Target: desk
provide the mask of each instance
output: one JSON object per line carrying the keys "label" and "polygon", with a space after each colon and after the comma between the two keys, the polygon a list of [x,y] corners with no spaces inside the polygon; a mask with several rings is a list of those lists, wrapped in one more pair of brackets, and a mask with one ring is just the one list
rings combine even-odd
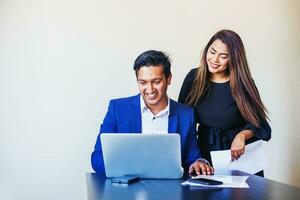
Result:
{"label": "desk", "polygon": [[117,184],[112,184],[110,179],[106,179],[105,176],[93,173],[86,176],[87,181],[88,197],[89,200],[99,199],[104,200],[154,200],[158,199],[165,200],[191,200],[195,199],[200,200],[223,200],[227,199],[236,200],[271,200],[275,199],[282,200],[300,200],[300,189],[264,178],[244,173],[240,171],[232,171],[221,174],[234,175],[249,175],[247,182],[251,188],[245,189],[218,189],[212,189],[197,187],[182,186],[181,184],[182,180],[147,180],[143,179],[138,182],[129,185]]}

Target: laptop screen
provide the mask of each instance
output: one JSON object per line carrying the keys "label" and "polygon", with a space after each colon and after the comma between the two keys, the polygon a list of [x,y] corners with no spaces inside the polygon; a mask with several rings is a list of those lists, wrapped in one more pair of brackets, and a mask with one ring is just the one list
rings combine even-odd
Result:
{"label": "laptop screen", "polygon": [[133,175],[142,178],[165,179],[180,179],[183,174],[183,169],[181,166],[180,134],[162,134],[118,133],[110,133],[106,134],[104,133],[100,135],[102,147],[106,176],[109,177],[114,177],[128,175]]}

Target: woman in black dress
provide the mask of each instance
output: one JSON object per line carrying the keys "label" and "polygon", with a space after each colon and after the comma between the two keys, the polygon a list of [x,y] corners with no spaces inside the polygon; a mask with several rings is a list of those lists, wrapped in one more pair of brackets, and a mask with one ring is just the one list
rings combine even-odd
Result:
{"label": "woman in black dress", "polygon": [[[232,159],[237,159],[242,156],[245,150],[245,144],[261,139],[268,141],[271,137],[271,129],[268,123],[267,111],[261,100],[259,93],[251,76],[247,62],[244,46],[241,39],[238,34],[230,30],[221,30],[212,37],[206,46],[203,53],[199,67],[191,70],[187,75],[183,83],[180,93],[178,101],[194,107],[198,125],[198,142],[204,158],[211,162],[210,151],[217,150],[231,150],[231,155]],[[263,171],[258,174],[263,176]]]}

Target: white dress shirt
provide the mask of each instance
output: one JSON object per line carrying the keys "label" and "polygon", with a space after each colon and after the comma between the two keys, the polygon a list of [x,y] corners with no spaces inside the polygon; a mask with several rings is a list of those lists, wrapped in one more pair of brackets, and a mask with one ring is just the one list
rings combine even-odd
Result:
{"label": "white dress shirt", "polygon": [[168,97],[168,102],[167,107],[155,115],[151,112],[149,108],[146,105],[141,95],[140,98],[141,115],[142,119],[142,133],[145,134],[167,134],[168,132],[168,126],[169,118],[168,120],[169,114],[169,108],[170,100]]}

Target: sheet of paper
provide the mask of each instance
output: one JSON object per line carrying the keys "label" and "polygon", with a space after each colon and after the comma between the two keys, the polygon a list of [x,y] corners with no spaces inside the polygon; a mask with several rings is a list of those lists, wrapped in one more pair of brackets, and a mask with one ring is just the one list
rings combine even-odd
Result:
{"label": "sheet of paper", "polygon": [[221,181],[224,183],[221,185],[205,185],[200,183],[196,183],[187,181],[183,182],[182,185],[199,186],[203,187],[220,188],[249,188],[249,186],[246,182],[249,176],[239,176],[221,175],[198,175],[200,176],[192,177],[192,179],[197,178],[206,178],[219,181]]}
{"label": "sheet of paper", "polygon": [[267,168],[267,162],[265,154],[263,150],[263,144],[262,140],[260,140],[253,143],[246,145],[245,149],[245,153],[237,160],[233,161],[231,161],[231,151],[229,150],[217,151],[211,151],[211,156],[213,165],[216,171],[217,170],[238,170],[252,174],[254,174],[258,172]]}

